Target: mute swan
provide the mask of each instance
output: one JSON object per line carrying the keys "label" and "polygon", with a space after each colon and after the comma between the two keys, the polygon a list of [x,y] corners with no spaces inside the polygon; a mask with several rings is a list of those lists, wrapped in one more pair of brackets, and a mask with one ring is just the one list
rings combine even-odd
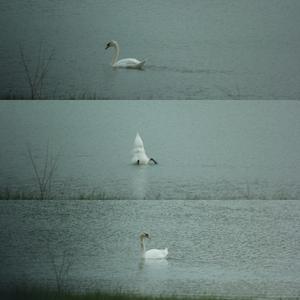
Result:
{"label": "mute swan", "polygon": [[166,258],[168,254],[168,248],[162,249],[151,249],[147,251],[145,251],[144,240],[146,238],[150,239],[150,238],[149,234],[145,233],[142,233],[140,236],[141,249],[143,257],[148,259],[159,259]]}
{"label": "mute swan", "polygon": [[148,157],[145,151],[143,141],[140,136],[138,132],[137,134],[134,143],[133,148],[133,152],[132,150],[133,155],[132,159],[132,163],[139,165],[143,165],[151,163],[157,164],[156,160],[153,159]]}
{"label": "mute swan", "polygon": [[146,61],[145,60],[141,61],[138,60],[133,58],[127,58],[119,60],[118,59],[120,51],[120,48],[118,43],[116,43],[118,42],[113,40],[109,42],[108,42],[105,49],[107,49],[111,47],[115,48],[115,52],[112,59],[112,65],[113,67],[124,68],[141,69],[144,65]]}

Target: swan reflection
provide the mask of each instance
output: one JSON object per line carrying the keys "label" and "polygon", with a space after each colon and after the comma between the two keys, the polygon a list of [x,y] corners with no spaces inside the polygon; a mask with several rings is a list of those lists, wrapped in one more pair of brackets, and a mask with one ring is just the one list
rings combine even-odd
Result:
{"label": "swan reflection", "polygon": [[139,264],[139,269],[142,270],[146,269],[151,271],[152,270],[160,270],[165,269],[168,265],[168,260],[164,258],[160,259],[153,259],[141,258]]}
{"label": "swan reflection", "polygon": [[132,183],[133,197],[136,199],[144,199],[146,198],[147,188],[147,183],[148,181],[147,176],[147,172],[146,167],[142,166],[138,168],[137,167],[134,171],[132,177]]}

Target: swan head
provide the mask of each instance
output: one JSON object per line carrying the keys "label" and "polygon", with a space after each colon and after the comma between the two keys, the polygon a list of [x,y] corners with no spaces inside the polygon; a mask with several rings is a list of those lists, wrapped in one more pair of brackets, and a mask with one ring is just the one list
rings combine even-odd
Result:
{"label": "swan head", "polygon": [[117,42],[113,40],[109,41],[106,45],[105,50],[111,47],[117,47]]}
{"label": "swan head", "polygon": [[143,232],[140,236],[141,241],[142,240],[146,238],[150,239],[150,237],[148,233]]}

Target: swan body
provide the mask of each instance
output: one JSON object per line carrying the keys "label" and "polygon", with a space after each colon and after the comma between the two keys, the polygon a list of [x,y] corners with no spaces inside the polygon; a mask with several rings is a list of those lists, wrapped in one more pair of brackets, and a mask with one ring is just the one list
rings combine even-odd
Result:
{"label": "swan body", "polygon": [[147,155],[145,150],[143,141],[139,134],[138,132],[135,138],[132,153],[133,154],[132,158],[132,162],[133,164],[144,165],[151,163],[157,164],[157,163],[153,158],[149,158]]}
{"label": "swan body", "polygon": [[120,48],[118,42],[113,40],[109,42],[108,42],[105,49],[111,48],[111,47],[115,49],[115,52],[112,59],[112,67],[119,68],[127,68],[138,69],[142,69],[146,61],[147,60],[140,61],[134,58],[127,58],[119,60],[118,60],[120,52]]}
{"label": "swan body", "polygon": [[146,251],[145,248],[144,243],[144,239],[146,238],[150,239],[150,238],[149,234],[145,233],[143,233],[140,235],[141,249],[142,253],[142,257],[148,259],[162,259],[167,257],[168,255],[168,248],[162,249],[151,249]]}
{"label": "swan body", "polygon": [[168,248],[164,248],[166,249],[151,249],[145,252],[144,257],[146,258],[157,259],[166,258],[168,254]]}

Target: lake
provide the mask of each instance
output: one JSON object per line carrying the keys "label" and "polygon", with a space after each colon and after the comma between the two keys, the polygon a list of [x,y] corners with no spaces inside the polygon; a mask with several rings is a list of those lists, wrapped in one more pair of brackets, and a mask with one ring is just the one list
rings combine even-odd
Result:
{"label": "lake", "polygon": [[[98,290],[113,291],[118,290],[157,295],[198,295],[209,294],[227,296],[251,296],[262,299],[280,297],[299,297],[300,260],[300,202],[288,200],[283,201],[241,200],[232,201],[152,200],[128,200],[70,201],[0,201],[0,276],[1,288],[23,282],[56,287],[55,272],[55,264],[57,269],[63,265],[63,257],[65,257],[64,267],[69,266],[69,271],[61,278],[65,288],[83,292]],[[143,260],[140,255],[139,234],[143,231],[150,233],[151,240],[147,241],[146,249],[169,247],[169,258],[160,260]]]}
{"label": "lake", "polygon": [[[0,154],[0,180],[1,190],[37,191],[38,187],[28,152],[28,147],[31,151],[38,171],[41,177],[45,163],[47,144],[49,145],[49,157],[59,156],[52,184],[52,198],[61,199],[78,198],[80,194],[97,193],[104,193],[106,198],[135,199],[286,199],[299,199],[300,195],[299,177],[300,173],[299,155],[300,151],[300,102],[296,101],[53,101],[37,102],[8,101],[0,103],[0,137],[1,143]],[[158,165],[137,166],[131,164],[131,152],[137,131],[142,136],[147,154],[158,161]],[[101,195],[92,198],[102,199]]]}
{"label": "lake", "polygon": [[[35,97],[51,99],[258,99],[300,99],[300,18],[300,4],[298,0],[246,0],[236,1],[232,0],[196,1],[166,0],[142,1],[138,0],[90,1],[29,0],[25,1],[12,0],[1,2],[0,9],[1,44],[0,49],[0,98],[5,99],[9,98],[26,99],[30,98],[30,90],[24,66],[24,60],[36,88]],[[104,50],[106,43],[112,39],[118,40],[121,48],[121,58],[131,57],[147,60],[144,71],[128,70],[113,70],[110,65],[113,53],[111,49]],[[53,54],[41,85],[34,79],[36,74],[41,75],[52,51]],[[22,63],[20,47],[25,55]]]}

